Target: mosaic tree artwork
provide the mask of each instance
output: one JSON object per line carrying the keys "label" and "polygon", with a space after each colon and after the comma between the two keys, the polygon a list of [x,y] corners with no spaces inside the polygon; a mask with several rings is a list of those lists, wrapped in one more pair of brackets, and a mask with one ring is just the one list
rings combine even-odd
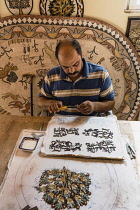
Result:
{"label": "mosaic tree artwork", "polygon": [[62,168],[64,169],[45,170],[42,174],[40,178],[39,183],[37,187],[35,187],[38,191],[39,192],[43,192],[43,200],[47,203],[51,205],[51,208],[59,210],[67,208],[69,209],[73,208],[76,209],[80,209],[80,207],[86,205],[90,198],[91,192],[89,191],[89,187],[91,183],[91,179],[89,178],[89,174],[79,173],[74,172],[69,170],[64,167]]}
{"label": "mosaic tree artwork", "polygon": [[71,16],[82,17],[84,12],[84,5],[83,0],[40,0],[40,13],[41,15],[60,16],[70,17]]}
{"label": "mosaic tree artwork", "polygon": [[8,9],[12,14],[16,15],[20,14],[18,15],[29,14],[31,12],[33,5],[33,0],[5,0],[6,5]]}

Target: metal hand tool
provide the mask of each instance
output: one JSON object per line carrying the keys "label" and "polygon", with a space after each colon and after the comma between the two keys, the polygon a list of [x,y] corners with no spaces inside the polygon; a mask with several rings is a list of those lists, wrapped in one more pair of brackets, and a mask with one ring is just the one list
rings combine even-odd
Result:
{"label": "metal hand tool", "polygon": [[60,108],[59,108],[61,111],[66,109],[69,108],[77,108],[78,110],[78,105],[70,106],[72,105],[68,106],[63,106]]}

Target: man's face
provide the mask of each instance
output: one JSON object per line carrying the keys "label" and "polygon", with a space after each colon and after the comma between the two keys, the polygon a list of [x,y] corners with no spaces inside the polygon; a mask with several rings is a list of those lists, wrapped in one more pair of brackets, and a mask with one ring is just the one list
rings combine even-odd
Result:
{"label": "man's face", "polygon": [[81,75],[83,67],[83,62],[81,57],[74,48],[69,46],[70,47],[65,48],[61,50],[60,51],[58,56],[59,62],[62,68],[67,75],[71,78],[76,78],[77,76],[77,78]]}

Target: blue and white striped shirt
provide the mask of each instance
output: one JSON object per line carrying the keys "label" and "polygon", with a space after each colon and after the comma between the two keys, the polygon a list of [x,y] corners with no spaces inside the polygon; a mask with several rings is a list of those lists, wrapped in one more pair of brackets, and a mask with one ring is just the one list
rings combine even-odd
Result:
{"label": "blue and white striped shirt", "polygon": [[[88,62],[83,58],[83,71],[81,76],[74,82],[67,76],[61,67],[62,66],[58,66],[50,70],[45,77],[44,80],[39,96],[41,97],[45,97],[48,99],[52,99],[62,101],[63,105],[66,106],[72,106],[81,104],[83,102],[88,100],[94,102],[94,101],[113,100],[114,98],[114,93],[112,84],[111,79],[109,74],[105,68],[99,65]],[[82,113],[78,112],[78,110],[74,108],[67,108],[67,109],[59,112],[59,114],[76,115],[83,115]],[[98,115],[96,114],[98,113],[94,112],[89,115]]]}

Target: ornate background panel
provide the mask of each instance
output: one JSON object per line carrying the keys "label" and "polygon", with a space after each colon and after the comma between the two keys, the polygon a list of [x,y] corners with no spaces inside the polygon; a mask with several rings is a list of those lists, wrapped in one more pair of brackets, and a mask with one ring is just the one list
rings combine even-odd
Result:
{"label": "ornate background panel", "polygon": [[59,64],[58,63],[54,55],[55,47],[58,41],[68,37],[72,37],[78,39],[83,49],[83,55],[87,60],[104,66],[109,72],[111,76],[116,96],[116,103],[113,112],[120,120],[134,120],[139,112],[140,106],[140,65],[139,58],[135,49],[129,40],[119,30],[108,24],[102,21],[95,19],[72,17],[69,18],[65,17],[27,16],[12,16],[6,17],[0,20],[0,86],[2,91],[0,93],[0,112],[4,114],[29,115],[32,113],[36,116],[40,111],[36,105],[36,98],[44,76],[49,69]]}
{"label": "ornate background panel", "polygon": [[55,16],[71,16],[82,17],[84,12],[84,5],[83,0],[40,0],[40,4],[39,6],[40,10],[40,14],[42,15]]}

